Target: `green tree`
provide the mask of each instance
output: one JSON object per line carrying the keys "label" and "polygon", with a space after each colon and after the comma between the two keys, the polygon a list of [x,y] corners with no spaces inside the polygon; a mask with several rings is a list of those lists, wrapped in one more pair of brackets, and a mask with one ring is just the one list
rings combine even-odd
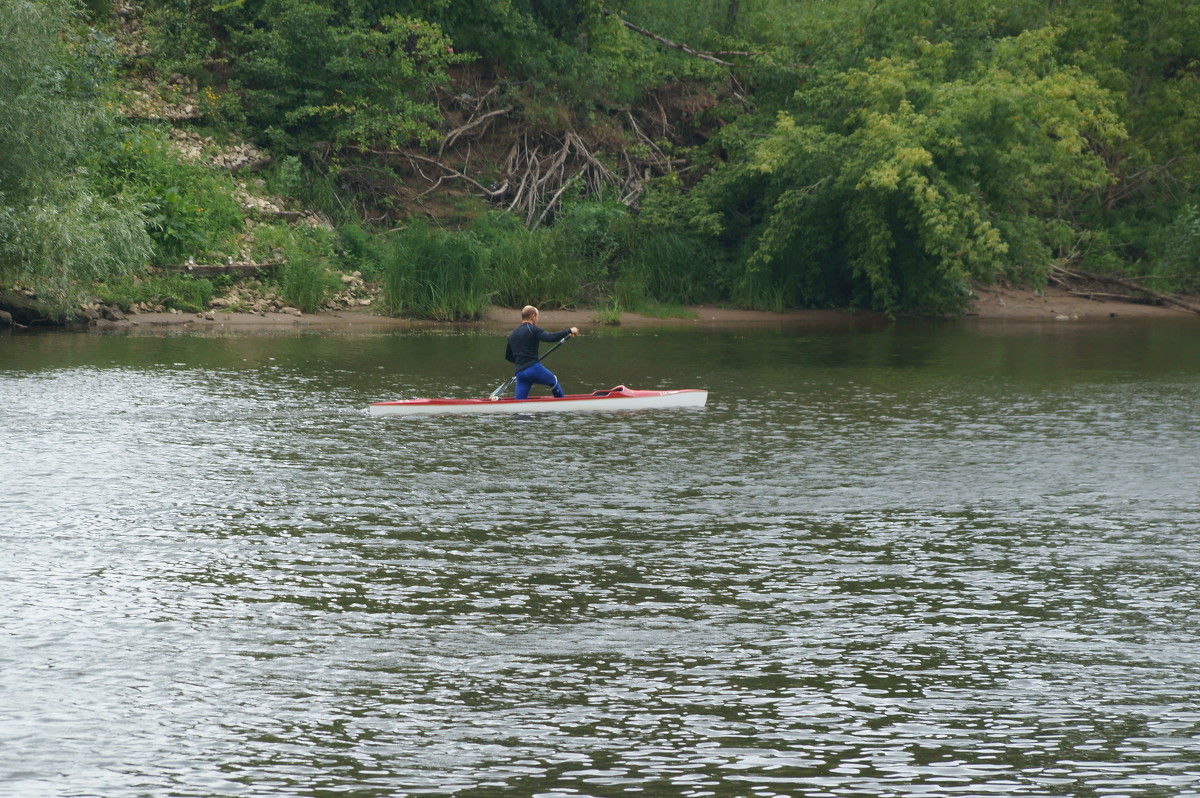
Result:
{"label": "green tree", "polygon": [[210,80],[217,76],[203,73],[206,65],[221,63],[230,88],[238,96],[245,119],[270,142],[287,150],[306,150],[318,143],[392,147],[431,141],[439,115],[432,96],[435,88],[446,83],[450,66],[470,59],[456,52],[451,41],[436,24],[397,11],[398,3],[300,0],[240,0],[215,5],[195,0],[153,0],[150,4],[153,37],[168,64]]}
{"label": "green tree", "polygon": [[390,14],[371,26],[359,19],[339,20],[332,7],[314,2],[276,0],[266,4],[253,23],[233,30],[230,42],[238,52],[238,77],[249,117],[261,126],[281,134],[289,144],[305,144],[322,140],[342,144],[394,146],[433,140],[438,112],[430,101],[433,88],[446,81],[448,66],[463,60],[437,26],[416,18]]}
{"label": "green tree", "polygon": [[1104,162],[1092,151],[1093,141],[1119,141],[1124,131],[1111,106],[1111,97],[1089,77],[1055,59],[1056,30],[1042,29],[995,41],[988,60],[960,67],[952,45],[917,41],[914,54],[869,60],[864,67],[848,70],[797,93],[794,109],[782,113],[764,140],[745,140],[745,160],[702,190],[709,226],[743,241],[742,269],[735,282],[741,300],[758,305],[853,303],[890,312],[955,310],[966,300],[972,279],[989,279],[999,272],[1042,278],[1058,248],[1069,246],[1080,233],[1073,223],[1078,198],[1105,185],[1109,178]]}
{"label": "green tree", "polygon": [[1062,50],[1117,97],[1117,108],[1130,133],[1129,138],[1100,150],[1115,178],[1098,196],[1087,222],[1097,232],[1092,246],[1084,253],[1091,267],[1132,270],[1138,275],[1155,275],[1167,280],[1157,287],[1193,290],[1200,275],[1200,250],[1188,224],[1181,222],[1200,201],[1200,71],[1200,19],[1191,0],[1098,0],[1063,4],[1057,8],[1057,23],[1064,27]]}
{"label": "green tree", "polygon": [[0,161],[0,280],[27,284],[60,315],[64,315],[93,279],[139,267],[150,249],[138,206],[119,197],[103,198],[93,190],[82,164],[88,150],[105,135],[106,127],[83,54],[71,48],[71,4],[65,0],[6,0],[0,4],[0,151],[5,155]]}

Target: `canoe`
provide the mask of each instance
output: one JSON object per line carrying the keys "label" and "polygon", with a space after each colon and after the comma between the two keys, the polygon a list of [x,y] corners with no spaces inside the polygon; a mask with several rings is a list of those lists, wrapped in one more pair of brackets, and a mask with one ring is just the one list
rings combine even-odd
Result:
{"label": "canoe", "polygon": [[369,405],[369,413],[374,416],[398,415],[535,413],[542,412],[592,411],[612,411],[696,407],[704,407],[709,392],[699,389],[665,390],[639,390],[620,385],[610,389],[596,391],[590,394],[567,395],[561,398],[549,396],[533,397],[521,400],[510,398],[485,398],[475,399],[429,398],[377,402]]}

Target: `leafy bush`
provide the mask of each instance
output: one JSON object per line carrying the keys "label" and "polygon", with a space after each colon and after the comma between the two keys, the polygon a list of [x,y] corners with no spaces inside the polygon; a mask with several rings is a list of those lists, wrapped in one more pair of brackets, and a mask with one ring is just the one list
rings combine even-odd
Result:
{"label": "leafy bush", "polygon": [[153,263],[162,265],[182,262],[188,258],[229,253],[244,213],[232,197],[236,183],[227,175],[219,174],[200,164],[185,162],[172,151],[165,131],[155,128],[116,130],[106,149],[93,153],[92,160],[100,189],[106,194],[123,196],[143,204],[146,228],[154,245]]}
{"label": "leafy bush", "polygon": [[593,263],[603,269],[597,276],[607,272],[607,267],[619,258],[631,232],[629,211],[625,206],[614,202],[579,201],[565,203],[553,227],[559,235],[563,236],[572,254],[581,261]]}
{"label": "leafy bush", "polygon": [[377,239],[357,224],[351,223],[338,228],[338,241],[344,266],[349,269],[361,271],[365,276],[376,276],[380,269],[381,247]]}
{"label": "leafy bush", "polygon": [[[917,42],[911,55],[870,60],[864,67],[828,76],[829,84],[811,86],[793,112],[780,112],[771,133],[762,139],[746,138],[739,157],[700,189],[720,235],[733,235],[732,246],[745,246],[731,290],[742,303],[770,308],[792,305],[859,304],[891,314],[901,311],[952,312],[965,305],[972,279],[989,279],[1001,272],[1043,280],[1055,250],[1072,240],[1073,200],[1105,185],[1109,177],[1095,145],[1118,141],[1123,134],[1110,94],[1078,71],[1056,60],[1054,30],[1039,30],[996,41],[989,61],[960,65],[952,45]],[[1016,265],[1007,258],[1014,247],[1030,260]]]}
{"label": "leafy bush", "polygon": [[[210,79],[207,65],[219,57],[228,65],[230,88],[241,98],[242,114],[264,137],[282,150],[307,150],[319,142],[391,147],[432,140],[438,110],[430,101],[431,89],[446,82],[448,67],[464,61],[438,26],[419,18],[399,15],[389,3],[324,3],[313,0],[271,0],[224,3],[215,8],[195,0],[161,0],[152,4],[151,35],[174,65],[196,77]],[[204,31],[207,37],[197,40],[197,31]]]}

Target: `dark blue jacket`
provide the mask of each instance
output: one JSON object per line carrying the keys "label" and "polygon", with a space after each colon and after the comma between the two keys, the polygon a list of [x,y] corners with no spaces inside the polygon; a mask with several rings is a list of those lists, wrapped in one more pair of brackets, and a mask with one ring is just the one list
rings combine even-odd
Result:
{"label": "dark blue jacket", "polygon": [[508,335],[505,357],[508,361],[515,363],[515,372],[520,372],[537,362],[539,357],[538,350],[540,341],[549,342],[558,342],[570,336],[570,329],[552,333],[545,331],[536,325],[525,321]]}

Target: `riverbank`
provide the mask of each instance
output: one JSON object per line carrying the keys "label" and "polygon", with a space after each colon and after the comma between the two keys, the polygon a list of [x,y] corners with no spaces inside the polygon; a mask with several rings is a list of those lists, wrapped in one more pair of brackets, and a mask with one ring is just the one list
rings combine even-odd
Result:
{"label": "riverbank", "polygon": [[[1068,322],[1082,320],[1200,317],[1178,307],[1102,299],[1091,299],[1052,286],[1036,291],[998,286],[980,287],[966,318],[975,319],[1050,321]],[[110,330],[132,327],[168,330],[275,330],[298,329],[420,329],[445,325],[441,323],[383,316],[368,307],[312,314],[224,312],[216,311],[203,314],[175,312],[131,314],[125,322],[97,321],[94,328]],[[874,313],[860,311],[796,309],[779,313],[703,305],[689,307],[687,317],[662,318],[634,313],[622,313],[620,326],[674,325],[725,326],[771,324],[802,325],[843,321],[848,317],[880,317]],[[576,325],[583,329],[607,326],[591,309],[562,310],[548,309],[541,311],[541,325],[554,330]],[[479,321],[462,323],[489,329],[510,327],[520,318],[516,309],[493,308]]]}
{"label": "riverbank", "polygon": [[[361,329],[417,329],[448,326],[446,322],[384,317],[368,307],[313,314],[224,312],[194,313],[152,313],[130,314],[125,322],[96,321],[92,327],[111,330],[125,327],[215,329],[224,327],[249,330],[354,328]],[[592,309],[545,309],[540,312],[540,324],[547,329],[559,329],[574,326],[584,329],[611,326],[690,325],[694,326],[819,323],[844,319],[853,315],[870,316],[879,315],[835,310],[794,310],[778,313],[703,305],[687,307],[687,315],[663,318],[633,313],[622,313],[619,325],[612,325],[597,318],[597,314]],[[519,309],[492,307],[480,320],[453,324],[488,329],[507,329],[519,323]]]}

